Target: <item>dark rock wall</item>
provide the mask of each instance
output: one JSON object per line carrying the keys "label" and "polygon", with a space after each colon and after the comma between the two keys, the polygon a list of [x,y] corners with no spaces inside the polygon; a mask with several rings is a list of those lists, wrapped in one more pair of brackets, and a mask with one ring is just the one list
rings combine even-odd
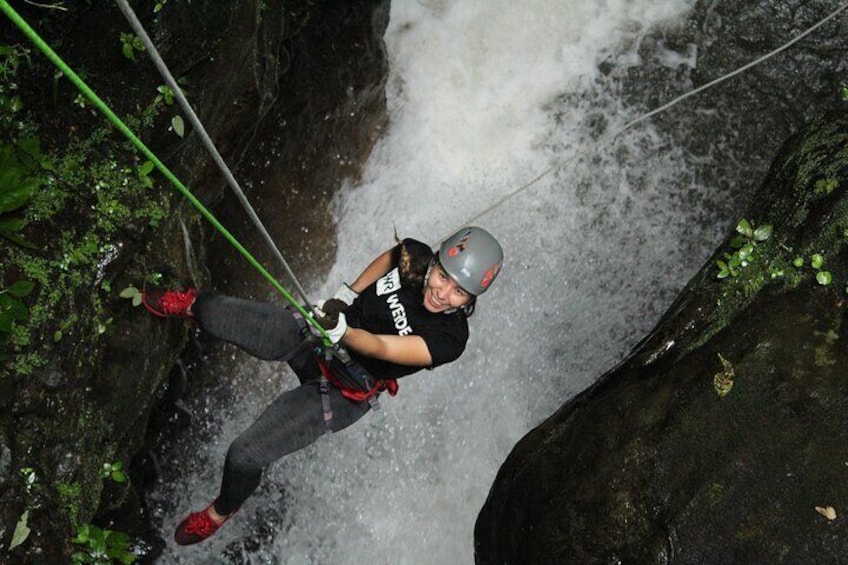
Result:
{"label": "dark rock wall", "polygon": [[[238,176],[250,185],[252,204],[304,285],[327,270],[335,256],[334,220],[328,204],[343,178],[357,179],[375,141],[386,121],[384,87],[388,66],[382,35],[388,22],[389,2],[359,1],[332,4],[332,9],[320,8],[320,17],[313,13],[300,14],[293,24],[298,30],[287,43],[283,56],[289,67],[278,84],[281,94],[256,133],[255,141],[238,169]],[[267,283],[254,276],[245,276],[241,257],[236,256],[220,237],[212,243],[210,267],[216,289],[239,295],[265,297],[269,290]],[[228,190],[220,207],[228,211],[229,227],[279,279],[288,283],[288,278]]]}
{"label": "dark rock wall", "polygon": [[[186,93],[225,159],[240,175],[250,198],[256,166],[244,157],[274,159],[302,176],[289,184],[277,183],[262,197],[284,199],[293,186],[306,195],[318,190],[326,200],[347,175],[356,174],[385,118],[382,89],[386,67],[381,37],[389,15],[387,1],[345,3],[269,0],[258,2],[169,2],[158,16],[153,13],[154,1],[134,2],[134,7],[175,76],[184,80]],[[66,307],[86,321],[109,315],[112,330],[94,341],[67,337],[53,350],[50,367],[28,376],[3,375],[0,420],[0,562],[68,562],[75,548],[70,542],[80,524],[91,523],[145,538],[143,505],[136,490],[144,481],[131,472],[129,486],[100,478],[103,462],[128,461],[151,447],[148,426],[152,411],[168,419],[167,406],[181,391],[184,374],[176,363],[192,332],[185,325],[152,318],[115,295],[105,298],[106,313],[92,310],[85,296],[72,297]],[[107,3],[79,3],[66,12],[25,5],[19,10],[75,70],[85,69],[87,82],[122,116],[138,113],[164,82],[143,54],[135,65],[123,58],[118,37],[130,28],[115,5]],[[141,283],[144,276],[167,267],[175,280],[202,286],[209,285],[209,250],[234,253],[220,244],[200,216],[164,182],[157,183],[172,210],[155,232],[143,231],[121,242],[121,252],[103,267],[114,291]],[[145,130],[144,140],[227,226],[233,211],[222,177],[190,130],[182,140],[167,129],[171,115],[179,113],[176,105]],[[50,149],[61,149],[68,132],[85,135],[101,117],[70,105],[76,93],[67,81],[48,81],[52,68],[36,59],[42,55],[32,52],[38,70],[22,87],[30,107],[39,110],[41,141]],[[10,553],[6,551],[17,521],[27,509],[31,533],[25,543]],[[344,146],[345,167],[327,168],[324,150]],[[307,147],[315,163],[308,175],[296,167]],[[6,21],[1,34],[5,43],[25,41]],[[28,490],[19,469],[34,467],[38,483]],[[288,242],[301,243],[305,232],[290,229]],[[145,550],[155,553],[156,537],[148,537]],[[269,132],[282,132],[273,144]],[[321,187],[312,186],[321,171]],[[244,261],[233,267],[244,273]],[[333,38],[317,44],[315,37]]]}
{"label": "dark rock wall", "polygon": [[[844,380],[848,365],[844,334],[848,253],[848,119],[843,115],[815,120],[782,148],[746,217],[760,225],[773,224],[773,236],[757,246],[753,263],[737,277],[718,279],[714,259],[730,248],[728,240],[689,285],[654,332],[628,358],[521,440],[503,465],[477,521],[474,539],[478,563],[837,563],[848,551],[848,539],[841,520],[829,521],[814,508],[834,506],[839,516],[848,501],[842,444],[848,428],[843,412],[848,402]],[[821,252],[834,283],[819,285],[808,257]],[[714,387],[715,375],[730,376],[734,386],[721,398]],[[807,259],[801,268],[791,264],[797,255]]]}

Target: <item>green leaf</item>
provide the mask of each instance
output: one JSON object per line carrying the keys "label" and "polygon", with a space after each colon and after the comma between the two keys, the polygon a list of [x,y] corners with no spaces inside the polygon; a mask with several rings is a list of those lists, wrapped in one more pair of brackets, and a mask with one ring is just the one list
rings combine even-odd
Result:
{"label": "green leaf", "polygon": [[63,335],[63,333],[61,330],[57,330],[53,335],[53,339],[54,343],[58,343],[62,339]]}
{"label": "green leaf", "polygon": [[7,232],[0,232],[0,236],[22,247],[29,249],[36,250],[40,250],[40,247],[30,242],[15,234]]}
{"label": "green leaf", "polygon": [[145,161],[139,168],[139,174],[144,177],[148,175],[153,171],[154,167],[154,163],[151,161]]}
{"label": "green leaf", "polygon": [[124,298],[128,298],[126,299],[133,298],[141,293],[136,287],[132,286],[128,286],[128,287],[124,289],[120,292],[119,297]]}
{"label": "green leaf", "polygon": [[749,238],[752,237],[753,233],[750,223],[744,218],[742,218],[737,225],[736,231]]}
{"label": "green leaf", "polygon": [[173,117],[171,123],[175,133],[180,137],[184,137],[185,129],[183,118],[178,115]]}
{"label": "green leaf", "polygon": [[122,51],[124,56],[128,59],[134,62],[136,61],[134,50],[130,42],[125,42],[122,47]]}
{"label": "green leaf", "polygon": [[18,281],[8,288],[9,294],[18,298],[28,296],[32,291],[34,287],[34,283],[30,281]]}
{"label": "green leaf", "polygon": [[141,293],[139,293],[133,297],[132,302],[133,307],[137,307],[142,304],[143,297]]}
{"label": "green leaf", "polygon": [[42,158],[39,139],[35,136],[27,136],[18,141],[17,146],[21,150],[30,158],[39,164],[44,165],[44,161]]}
{"label": "green leaf", "polygon": [[769,224],[765,224],[755,229],[753,236],[756,241],[764,241],[770,238],[772,234],[773,230],[773,226]]}
{"label": "green leaf", "polygon": [[41,179],[36,177],[31,177],[21,181],[19,177],[11,182],[7,175],[3,175],[8,178],[3,179],[3,183],[0,187],[0,213],[10,212],[19,208],[28,202],[32,195],[41,185]]}
{"label": "green leaf", "polygon": [[12,326],[14,318],[10,312],[0,312],[0,332],[5,333],[10,333],[12,330]]}
{"label": "green leaf", "polygon": [[29,318],[29,310],[23,303],[5,293],[0,295],[0,312],[10,314],[14,320],[25,320]]}
{"label": "green leaf", "polygon": [[18,520],[9,547],[9,551],[19,546],[26,541],[31,531],[27,524],[28,522],[28,511],[25,511]]}
{"label": "green leaf", "polygon": [[76,537],[71,541],[78,544],[86,544],[90,537],[90,527],[87,523],[79,527],[79,529]]}
{"label": "green leaf", "polygon": [[828,271],[819,271],[816,276],[816,279],[819,284],[825,286],[829,285],[832,281],[832,274]]}
{"label": "green leaf", "polygon": [[742,237],[737,235],[732,238],[729,242],[730,247],[733,249],[738,249],[742,247],[747,241],[746,239]]}
{"label": "green leaf", "polygon": [[739,253],[737,253],[732,256],[728,263],[729,268],[732,270],[733,268],[741,266],[742,262],[742,258]]}
{"label": "green leaf", "polygon": [[23,218],[17,217],[8,217],[6,218],[0,218],[0,232],[16,232],[21,230],[26,226],[26,222]]}
{"label": "green leaf", "polygon": [[793,261],[793,265],[798,268],[802,267],[804,265],[804,261],[803,257],[798,256],[800,257],[796,257]]}
{"label": "green leaf", "polygon": [[725,278],[730,274],[728,266],[724,261],[718,260],[717,265],[719,269],[719,274],[718,272],[717,278],[721,279]]}
{"label": "green leaf", "polygon": [[824,257],[820,254],[814,254],[811,258],[811,264],[813,268],[817,269],[821,268],[824,262]]}

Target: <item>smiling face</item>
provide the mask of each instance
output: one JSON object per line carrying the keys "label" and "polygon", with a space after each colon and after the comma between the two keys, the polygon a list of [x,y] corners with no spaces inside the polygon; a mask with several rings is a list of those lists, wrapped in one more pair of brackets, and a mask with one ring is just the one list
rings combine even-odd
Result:
{"label": "smiling face", "polygon": [[423,302],[425,309],[433,313],[440,313],[454,310],[468,304],[473,300],[473,296],[457,284],[455,280],[450,277],[437,262],[432,268],[423,290]]}

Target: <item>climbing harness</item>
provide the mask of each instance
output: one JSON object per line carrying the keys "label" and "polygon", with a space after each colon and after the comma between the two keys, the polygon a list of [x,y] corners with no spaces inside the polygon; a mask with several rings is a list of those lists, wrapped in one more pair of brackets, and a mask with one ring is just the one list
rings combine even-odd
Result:
{"label": "climbing harness", "polygon": [[365,370],[359,363],[352,359],[344,348],[338,346],[331,348],[319,346],[313,350],[313,357],[321,372],[321,378],[319,382],[319,389],[321,393],[324,415],[325,433],[332,433],[332,411],[329,398],[329,386],[332,385],[338,388],[344,397],[357,403],[367,401],[372,410],[379,410],[380,406],[378,398],[381,392],[388,391],[391,396],[395,396],[399,388],[396,379],[376,379]]}
{"label": "climbing harness", "polygon": [[[191,203],[256,270],[296,309],[321,336],[325,342],[329,344],[329,338],[326,332],[314,318],[314,313],[307,312],[294,298],[217,219],[192,193],[133,132],[85,82],[67,65],[5,0],[0,0],[0,9],[33,43],[106,117]],[[306,304],[311,306],[311,302],[306,300]],[[176,87],[175,94],[180,91]]]}
{"label": "climbing harness", "polygon": [[[376,394],[388,390],[393,397],[399,388],[396,379],[376,379],[358,363],[350,357],[349,353],[342,347],[337,346],[330,349],[319,346],[312,352],[322,371],[330,382],[339,388],[345,397],[356,402],[369,401],[374,409],[378,409]],[[331,355],[326,355],[329,350]]]}
{"label": "climbing harness", "polygon": [[326,433],[332,433],[333,415],[329,395],[331,385],[339,389],[343,397],[358,403],[367,401],[373,410],[380,410],[378,398],[380,393],[387,391],[394,397],[400,389],[396,379],[377,379],[352,358],[345,348],[337,344],[329,344],[317,342],[316,337],[301,315],[297,313],[292,313],[299,326],[302,338],[301,346],[292,356],[301,353],[305,346],[310,346],[313,359],[320,370],[319,389],[322,399],[323,420]]}

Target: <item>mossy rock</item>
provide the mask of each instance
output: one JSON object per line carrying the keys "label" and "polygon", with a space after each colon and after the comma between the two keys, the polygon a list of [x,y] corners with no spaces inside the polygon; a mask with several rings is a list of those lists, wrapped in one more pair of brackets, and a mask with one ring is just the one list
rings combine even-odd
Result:
{"label": "mossy rock", "polygon": [[[848,535],[841,524],[848,509],[844,438],[848,436],[847,399],[848,350],[844,328],[848,266],[848,116],[819,117],[783,146],[745,217],[773,225],[773,234],[739,276],[718,280],[715,259],[729,248],[730,236],[690,283],[654,331],[624,361],[521,440],[501,468],[476,524],[475,541],[477,563],[833,563],[848,552]],[[821,285],[808,259],[802,268],[792,266],[793,257],[822,253],[833,283]],[[836,520],[827,517],[817,509],[835,508]],[[783,274],[771,277],[772,266],[780,264]]]}

